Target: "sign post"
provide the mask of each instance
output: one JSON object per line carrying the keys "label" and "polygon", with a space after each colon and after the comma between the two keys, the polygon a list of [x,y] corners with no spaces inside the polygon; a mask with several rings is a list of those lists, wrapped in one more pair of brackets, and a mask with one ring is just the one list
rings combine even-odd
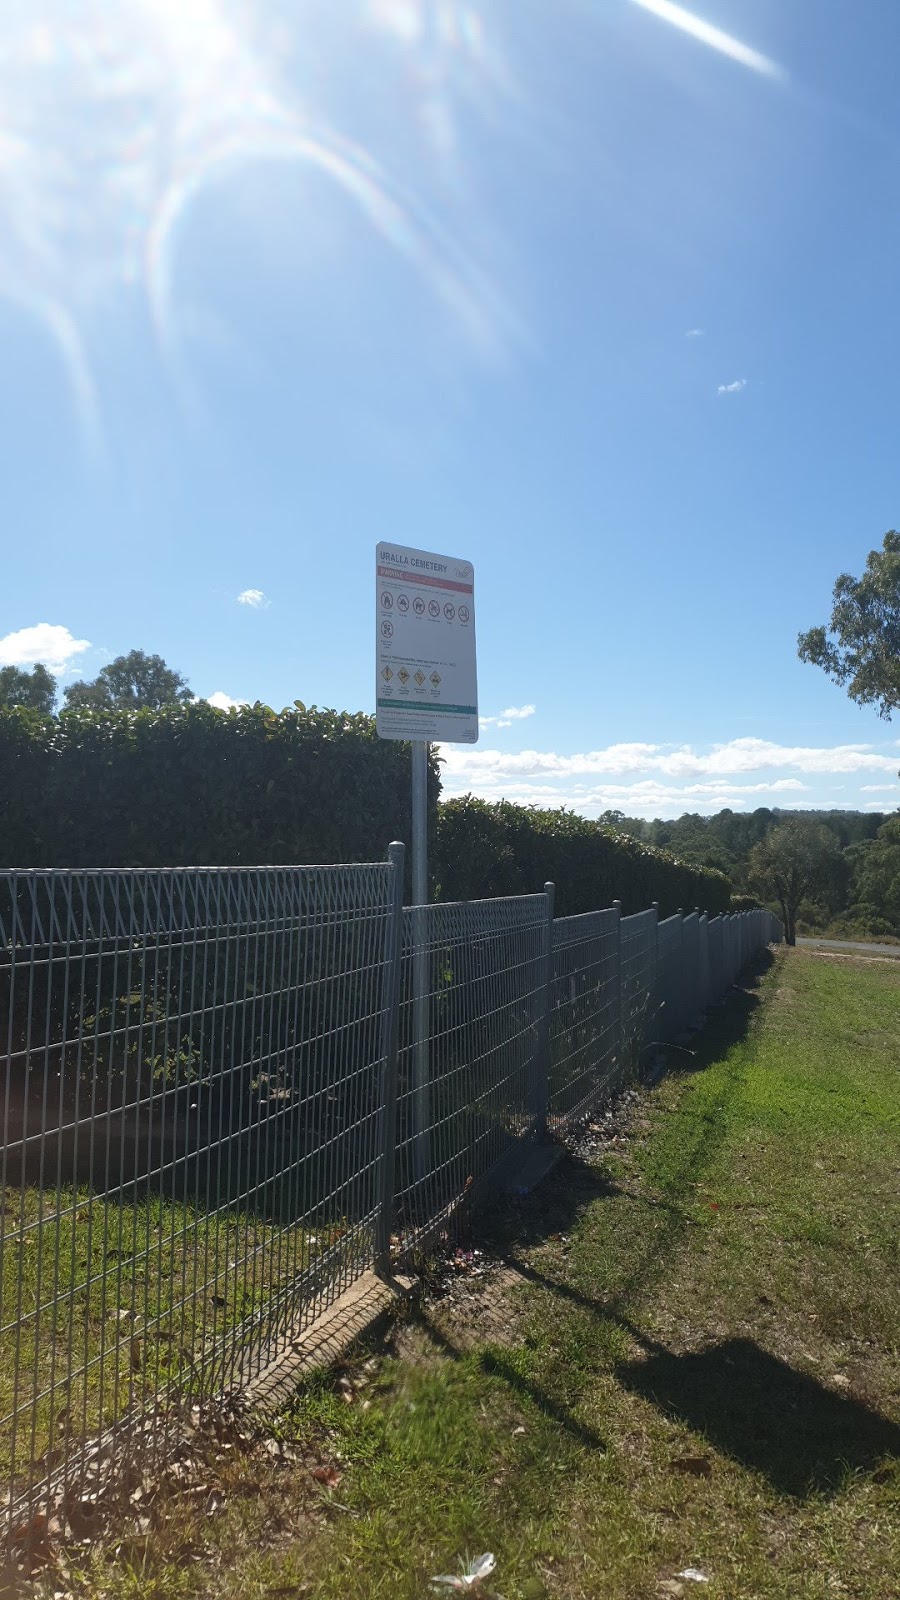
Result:
{"label": "sign post", "polygon": [[[470,562],[408,547],[381,543],[376,548],[376,724],[379,737],[412,741],[412,907],[425,907],[428,902],[427,835],[428,742],[476,743],[478,738],[477,680],[474,605],[474,572]],[[429,959],[425,914],[414,919],[413,970],[413,1043],[415,1176],[421,1180],[430,1169]]]}

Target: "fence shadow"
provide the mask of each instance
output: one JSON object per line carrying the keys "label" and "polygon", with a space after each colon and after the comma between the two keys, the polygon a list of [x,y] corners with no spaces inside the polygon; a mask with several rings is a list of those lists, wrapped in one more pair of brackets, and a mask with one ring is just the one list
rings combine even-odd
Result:
{"label": "fence shadow", "polygon": [[619,1367],[615,1375],[622,1385],[654,1403],[665,1415],[679,1419],[741,1465],[763,1475],[777,1492],[797,1499],[837,1491],[850,1471],[871,1469],[888,1457],[900,1458],[900,1428],[854,1397],[837,1395],[808,1374],[800,1373],[750,1340],[736,1338],[700,1351],[677,1354],[658,1348],[646,1358]]}
{"label": "fence shadow", "polygon": [[775,962],[773,951],[767,948],[753,958],[718,1005],[714,1005],[706,1012],[703,1027],[686,1045],[663,1041],[658,1048],[666,1060],[662,1076],[678,1076],[703,1070],[747,1036],[755,1013],[759,1007],[761,983]]}
{"label": "fence shadow", "polygon": [[[532,1193],[474,1213],[473,1226],[496,1253],[511,1258],[521,1248],[572,1230],[593,1203],[630,1193],[627,1184],[604,1171],[602,1167],[578,1153],[578,1134],[573,1136],[575,1148],[567,1148],[551,1175]],[[709,1164],[724,1135],[724,1110],[740,1088],[742,1074],[738,1069],[729,1077],[719,1114],[701,1117],[681,1168],[671,1180],[669,1197],[640,1194],[641,1203],[663,1215],[663,1226],[648,1239],[647,1250],[617,1300],[623,1301],[640,1287],[659,1260],[665,1260],[681,1230],[695,1225],[689,1213],[678,1203],[680,1195],[686,1195]],[[706,1070],[746,1038],[760,1003],[759,987],[774,958],[769,950],[750,965],[729,993],[724,1004],[709,1011],[704,1027],[685,1050],[669,1047],[664,1075],[682,1075]]]}

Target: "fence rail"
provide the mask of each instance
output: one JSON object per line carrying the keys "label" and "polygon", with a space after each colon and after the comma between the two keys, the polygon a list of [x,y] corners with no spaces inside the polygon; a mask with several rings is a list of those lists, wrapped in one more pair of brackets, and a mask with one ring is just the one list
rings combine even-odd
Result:
{"label": "fence rail", "polygon": [[366,866],[158,871],[0,873],[0,1053],[5,1055],[0,1243],[0,1467],[12,1522],[64,1492],[64,1506],[78,1505],[101,1439],[108,1456],[136,1429],[145,1451],[161,1447],[178,1407],[220,1397],[255,1376],[368,1269],[382,1270],[450,1227],[471,1189],[497,1182],[528,1144],[581,1118],[638,1067],[646,1049],[679,1036],[781,930],[766,912],[659,919],[655,908],[622,918],[619,907],[554,920],[552,887],[528,897],[402,909],[403,849],[392,845],[388,862]]}

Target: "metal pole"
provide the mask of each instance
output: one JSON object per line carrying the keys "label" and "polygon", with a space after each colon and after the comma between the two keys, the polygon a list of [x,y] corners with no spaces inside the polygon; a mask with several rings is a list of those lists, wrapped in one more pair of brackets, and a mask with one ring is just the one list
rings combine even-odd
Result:
{"label": "metal pole", "polygon": [[618,1087],[622,1087],[624,1083],[624,1062],[625,1040],[622,1012],[621,963],[621,900],[614,900],[612,909],[616,912],[616,945],[614,982],[615,986],[616,1031],[615,1054],[618,1077]]}
{"label": "metal pole", "polygon": [[657,1043],[662,1037],[666,1020],[664,1015],[665,1003],[665,998],[662,991],[659,950],[659,901],[653,901],[651,907],[655,914],[655,952],[654,989],[655,1001],[652,1025],[652,1037],[649,1043]]}
{"label": "metal pole", "polygon": [[384,1276],[391,1276],[390,1240],[392,1228],[396,1170],[399,1024],[402,918],[405,846],[396,842],[390,845],[388,853],[392,870],[391,897],[385,940],[382,1040],[383,1073],[381,1091],[382,1124],[381,1179],[380,1200],[376,1224],[375,1255],[376,1269]]}
{"label": "metal pole", "polygon": [[555,885],[551,881],[544,884],[545,913],[542,931],[541,966],[540,973],[541,1003],[536,1044],[536,1063],[535,1130],[539,1138],[546,1138],[550,1096],[550,1024],[552,1000],[553,944]]}
{"label": "metal pole", "polygon": [[[427,920],[425,915],[414,915],[413,974],[413,1150],[415,1179],[418,1183],[427,1177],[431,1168],[431,1101],[430,1088]],[[412,907],[425,907],[428,903],[427,777],[428,773],[428,744],[423,741],[412,741]]]}
{"label": "metal pole", "polygon": [[423,741],[412,741],[412,905],[416,906],[428,904],[427,780],[428,762],[428,744]]}

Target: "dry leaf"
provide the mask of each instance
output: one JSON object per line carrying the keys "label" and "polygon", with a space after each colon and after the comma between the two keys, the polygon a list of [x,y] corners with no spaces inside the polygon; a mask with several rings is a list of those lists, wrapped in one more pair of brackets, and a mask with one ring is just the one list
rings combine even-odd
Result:
{"label": "dry leaf", "polygon": [[658,1590],[660,1594],[673,1597],[678,1600],[685,1594],[684,1585],[674,1580],[662,1580],[658,1585]]}
{"label": "dry leaf", "polygon": [[43,1513],[38,1513],[29,1520],[18,1525],[10,1535],[10,1542],[15,1546],[20,1546],[42,1542],[46,1537],[48,1529],[48,1516]]}
{"label": "dry leaf", "polygon": [[341,1483],[341,1475],[333,1466],[321,1465],[314,1468],[311,1474],[314,1480],[325,1485],[330,1488],[335,1488]]}

